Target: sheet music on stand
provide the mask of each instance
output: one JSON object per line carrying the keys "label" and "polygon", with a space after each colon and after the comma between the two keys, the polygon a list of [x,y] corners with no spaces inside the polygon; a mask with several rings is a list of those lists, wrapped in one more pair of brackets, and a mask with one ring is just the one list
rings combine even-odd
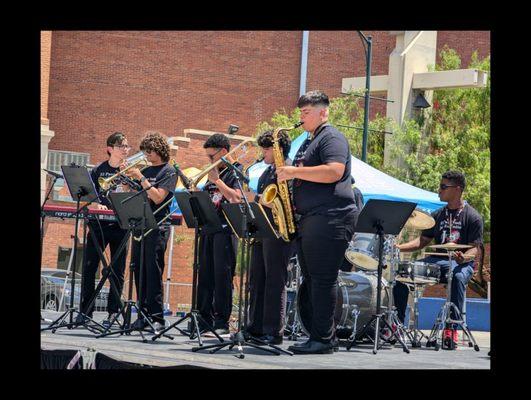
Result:
{"label": "sheet music on stand", "polygon": [[78,194],[80,195],[79,200],[81,202],[100,202],[94,184],[86,167],[74,165],[63,165],[61,168],[71,196],[74,201],[78,201]]}

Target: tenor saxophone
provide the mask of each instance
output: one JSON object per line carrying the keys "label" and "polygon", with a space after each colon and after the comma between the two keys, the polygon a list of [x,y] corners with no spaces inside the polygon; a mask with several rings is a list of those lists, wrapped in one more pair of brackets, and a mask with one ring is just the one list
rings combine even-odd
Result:
{"label": "tenor saxophone", "polygon": [[[293,210],[287,181],[270,184],[266,187],[262,196],[262,203],[271,206],[274,221],[277,227],[278,232],[281,238],[286,242],[290,242],[290,236],[294,234],[296,230]],[[298,121],[293,127],[287,128],[278,128],[273,131],[273,151],[275,164],[276,168],[281,167],[285,165],[285,158],[280,146],[279,135],[280,131],[287,131],[298,128],[303,123]]]}

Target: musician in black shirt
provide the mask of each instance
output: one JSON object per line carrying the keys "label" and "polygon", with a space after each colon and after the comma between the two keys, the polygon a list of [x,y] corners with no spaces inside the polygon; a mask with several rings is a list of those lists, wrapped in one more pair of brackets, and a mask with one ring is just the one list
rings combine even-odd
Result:
{"label": "musician in black shirt", "polygon": [[[250,296],[248,333],[270,344],[282,344],[285,319],[287,269],[292,250],[291,242],[286,242],[281,238],[276,239],[263,239],[255,240],[252,249],[249,283]],[[266,131],[257,138],[257,143],[262,149],[264,157],[263,161],[270,166],[262,174],[258,180],[257,193],[255,200],[263,204],[262,193],[268,185],[277,183],[276,174],[272,131]],[[281,131],[279,135],[280,147],[285,159],[285,165],[291,165],[288,155],[291,145],[291,141],[288,135]],[[265,211],[270,221],[274,225],[272,214],[269,206],[264,206]]]}
{"label": "musician in black shirt", "polygon": [[[453,243],[474,246],[466,251],[455,251],[451,266],[453,272],[451,292],[451,300],[461,312],[464,303],[466,288],[474,273],[474,261],[477,256],[483,240],[483,222],[479,213],[462,198],[466,183],[465,176],[457,171],[447,171],[442,176],[438,193],[440,200],[449,203],[431,214],[435,220],[435,224],[432,228],[422,231],[421,236],[409,242],[396,245],[401,251],[408,252],[419,250],[427,246],[433,241],[437,244]],[[404,321],[409,291],[407,285],[397,281],[393,291],[398,319]],[[440,269],[440,283],[447,283],[446,275],[449,269],[449,261],[446,252],[441,250],[441,256],[432,255],[417,261],[439,265]],[[455,325],[445,326],[443,333],[443,341],[448,344],[444,348],[453,349],[458,342],[458,335]],[[453,309],[451,309],[451,319],[457,319]]]}
{"label": "musician in black shirt", "polygon": [[351,157],[348,142],[343,134],[327,123],[329,101],[327,95],[319,91],[313,91],[301,96],[298,102],[304,129],[310,133],[310,137],[305,141],[297,153],[292,166],[285,166],[277,169],[277,179],[281,181],[293,179],[293,194],[295,211],[300,217],[298,228],[297,253],[303,276],[309,290],[311,319],[309,340],[303,343],[290,346],[291,352],[303,354],[331,354],[336,347],[335,340],[334,312],[337,298],[337,283],[338,273],[359,212],[356,206],[351,185]]}
{"label": "musician in black shirt", "polygon": [[[159,222],[170,213],[170,204],[178,179],[174,167],[169,164],[170,149],[166,137],[157,132],[149,132],[142,140],[140,146],[151,166],[141,171],[135,167],[128,171],[128,175],[139,181],[143,189],[147,189],[147,195],[153,213],[164,204],[167,205],[155,214],[155,218],[159,226],[144,237],[144,253],[141,295],[143,308],[152,319],[155,330],[162,330],[165,324],[163,312],[163,293],[162,278],[165,265],[165,255],[170,227],[170,223],[167,219],[163,223]],[[139,293],[140,273],[140,258],[141,242],[133,239],[132,254],[132,261],[134,268],[135,282],[137,293]],[[143,329],[148,323],[139,317],[132,327],[136,329]],[[137,231],[135,237],[141,234]]]}
{"label": "musician in black shirt", "polygon": [[[93,307],[88,311],[88,303],[95,292],[95,276],[100,260],[96,246],[100,247],[103,253],[109,244],[112,260],[127,231],[120,228],[118,222],[102,221],[89,221],[89,230],[87,238],[85,264],[83,270],[81,312],[91,318],[93,311]],[[109,158],[92,169],[90,175],[98,194],[102,194],[102,189],[99,184],[99,178],[109,178],[118,172],[129,152],[130,147],[124,133],[116,132],[107,137],[107,153]],[[124,282],[124,276],[127,248],[125,248],[112,266],[112,272],[109,276],[110,286],[111,286],[107,305],[108,317],[101,323],[107,327],[114,316],[119,310],[120,298],[115,295],[116,291],[121,294]],[[111,209],[111,204],[107,196],[101,196],[99,204],[95,204],[89,208],[104,209]],[[112,186],[107,193],[124,190],[123,184],[119,184],[116,186]],[[93,243],[91,231],[96,235],[98,243]]]}
{"label": "musician in black shirt", "polygon": [[[221,203],[240,203],[242,194],[238,182],[232,171],[221,161],[218,167],[212,169],[208,174],[208,180],[202,190],[208,192],[213,203],[216,208],[223,227],[220,232],[212,233],[201,233],[198,249],[199,261],[197,296],[198,309],[203,319],[212,326],[218,335],[224,335],[229,334],[229,321],[232,309],[232,301],[233,287],[232,282],[236,265],[236,255],[237,241],[223,213]],[[211,163],[215,163],[227,154],[230,149],[230,141],[224,134],[213,134],[203,145],[205,152]],[[232,164],[242,171],[242,165],[236,162]],[[201,331],[207,328],[200,326]]]}

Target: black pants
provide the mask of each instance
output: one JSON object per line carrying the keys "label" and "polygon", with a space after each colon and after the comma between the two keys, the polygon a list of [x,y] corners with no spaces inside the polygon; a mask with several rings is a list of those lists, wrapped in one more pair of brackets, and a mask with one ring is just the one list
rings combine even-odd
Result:
{"label": "black pants", "polygon": [[165,255],[169,233],[170,226],[162,226],[150,233],[143,239],[144,243],[144,262],[142,268],[142,287],[139,291],[140,279],[140,264],[141,242],[133,240],[132,253],[132,266],[134,273],[136,292],[141,294],[141,299],[142,309],[146,311],[152,318],[154,322],[164,322],[163,307],[163,290],[162,279],[165,266]]}
{"label": "black pants", "polygon": [[337,299],[337,283],[338,273],[349,241],[353,234],[352,230],[359,213],[357,210],[343,218],[335,218],[327,216],[317,215],[305,217],[300,221],[299,230],[299,236],[297,240],[297,251],[303,277],[306,282],[309,293],[310,304],[308,308],[312,316],[310,327],[306,327],[310,332],[310,339],[326,343],[330,342],[335,335],[334,312]]}
{"label": "black pants", "polygon": [[[90,221],[87,235],[86,254],[82,287],[82,297],[80,311],[90,316],[92,315],[93,309],[87,310],[88,304],[95,291],[95,279],[100,261],[96,245],[104,252],[107,246],[110,246],[111,256],[111,260],[114,259],[117,250],[127,231],[120,228],[117,223],[109,224],[102,221],[101,226],[95,221]],[[116,297],[114,287],[121,295],[124,283],[124,274],[127,251],[127,245],[122,251],[112,268],[109,278],[111,288],[109,295],[107,307],[109,313],[119,312],[120,298]],[[91,231],[94,232],[97,239],[97,244],[93,242]]]}
{"label": "black pants", "polygon": [[197,304],[198,310],[205,321],[217,329],[229,327],[229,321],[232,309],[232,299],[233,287],[232,282],[236,265],[236,250],[237,242],[234,236],[230,232],[223,232],[205,235],[200,236],[198,249],[199,263],[197,297]]}
{"label": "black pants", "polygon": [[280,239],[264,239],[259,242],[255,242],[252,248],[251,263],[249,275],[249,323],[247,328],[250,333],[257,335],[264,335],[282,336],[285,322],[287,269],[291,254],[292,245]]}

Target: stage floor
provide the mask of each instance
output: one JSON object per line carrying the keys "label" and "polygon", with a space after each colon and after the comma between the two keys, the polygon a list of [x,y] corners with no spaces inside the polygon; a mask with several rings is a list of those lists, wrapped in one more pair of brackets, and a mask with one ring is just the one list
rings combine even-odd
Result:
{"label": "stage floor", "polygon": [[[197,366],[216,369],[490,369],[490,332],[472,332],[480,348],[479,353],[465,344],[460,346],[454,351],[442,350],[436,351],[431,348],[426,348],[424,339],[421,348],[411,348],[409,355],[404,352],[399,344],[393,347],[386,345],[374,356],[371,343],[360,344],[347,351],[343,342],[338,352],[330,355],[275,355],[248,346],[244,347],[244,360],[235,357],[238,353],[235,347],[230,351],[227,347],[214,354],[209,354],[208,350],[204,351],[192,352],[191,349],[198,346],[198,341],[182,335],[175,328],[169,331],[174,340],[162,337],[155,341],[151,340],[152,335],[148,333],[143,334],[149,341],[144,344],[139,333],[134,331],[131,335],[113,335],[103,338],[98,338],[85,328],[68,329],[60,328],[54,334],[49,330],[41,332],[41,348],[46,350],[65,349],[85,350],[92,349],[118,360],[157,366]],[[53,321],[60,313],[43,311],[42,316]],[[218,339],[202,336],[204,345],[219,343]],[[293,342],[285,339],[280,348],[287,349]],[[106,313],[95,313],[95,320],[99,321],[105,317]],[[166,317],[170,324],[175,322],[177,317]],[[45,327],[49,323],[42,323],[40,327]]]}

